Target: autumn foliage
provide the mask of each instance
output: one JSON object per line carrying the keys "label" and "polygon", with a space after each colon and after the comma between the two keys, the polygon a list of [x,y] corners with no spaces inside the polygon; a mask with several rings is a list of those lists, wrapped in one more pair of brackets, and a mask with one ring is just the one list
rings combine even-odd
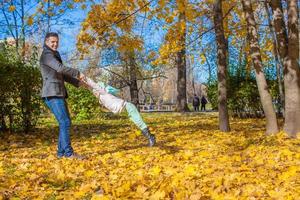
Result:
{"label": "autumn foliage", "polygon": [[82,161],[67,159],[57,159],[55,155],[57,134],[57,128],[53,119],[47,119],[41,120],[39,129],[26,135],[2,135],[0,146],[0,199],[250,199],[297,199],[300,195],[299,140],[288,139],[283,133],[269,137],[265,136],[263,120],[252,119],[244,120],[232,120],[232,132],[224,133],[217,131],[218,127],[217,116],[213,114],[145,114],[144,117],[158,138],[158,145],[153,148],[146,147],[146,143],[129,121],[121,116],[109,119],[98,119],[76,122],[73,127],[72,142],[75,151],[87,156],[88,160]]}
{"label": "autumn foliage", "polygon": [[[12,56],[5,54],[0,65],[2,73],[0,111],[0,199],[143,199],[157,200],[162,199],[227,199],[272,199],[277,200],[300,199],[300,142],[298,137],[300,129],[299,0],[283,0],[261,1],[245,0],[239,1],[205,0],[201,1],[173,0],[120,0],[100,1],[78,0],[65,1],[61,0],[26,1],[11,0],[0,2],[1,16],[0,50],[4,52],[6,45],[14,50]],[[83,74],[88,72],[96,78],[129,90],[130,99],[125,99],[138,105],[141,101],[152,106],[172,95],[172,101],[162,103],[175,105],[181,113],[160,113],[142,114],[145,120],[157,138],[157,146],[149,148],[140,133],[125,116],[111,116],[107,113],[98,118],[94,114],[99,112],[98,101],[89,92],[70,88],[69,107],[77,117],[72,126],[72,145],[76,152],[87,156],[87,160],[59,159],[55,156],[57,145],[58,126],[54,118],[42,118],[39,111],[41,102],[36,93],[38,87],[30,84],[40,81],[37,72],[38,59],[28,60],[31,49],[42,47],[44,34],[57,28],[62,32],[73,32],[69,29],[76,20],[66,14],[79,10],[88,10],[78,23],[78,34],[73,34],[77,39],[74,53],[68,66],[81,68]],[[187,112],[190,100],[187,93],[207,96],[212,106],[217,112],[193,113]],[[16,125],[15,121],[20,121],[29,133],[12,133]],[[20,60],[22,68],[16,70],[6,59],[14,59],[14,55]],[[206,80],[207,94],[200,89],[197,94],[195,83],[201,84],[202,78]],[[238,119],[231,116],[248,116],[265,117],[258,119]],[[167,94],[161,85],[165,80],[170,85]],[[152,98],[143,99],[138,95],[141,91]],[[17,113],[23,114],[27,120],[18,120]],[[34,119],[38,119],[38,128],[34,128]],[[98,69],[104,77],[96,77]],[[27,64],[33,71],[25,72]],[[32,108],[30,103],[36,101],[36,107]],[[31,94],[26,88],[35,88]]]}

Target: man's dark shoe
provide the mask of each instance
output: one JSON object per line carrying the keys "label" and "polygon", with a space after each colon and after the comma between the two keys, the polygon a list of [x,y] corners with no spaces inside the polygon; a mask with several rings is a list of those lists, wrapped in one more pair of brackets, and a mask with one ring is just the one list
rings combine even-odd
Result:
{"label": "man's dark shoe", "polygon": [[146,128],[142,130],[142,134],[149,140],[149,146],[151,147],[155,145],[156,144],[156,140],[155,135],[151,134],[149,129],[147,128]]}
{"label": "man's dark shoe", "polygon": [[86,156],[80,155],[76,153],[74,153],[70,156],[66,157],[67,158],[73,159],[82,160],[86,159]]}

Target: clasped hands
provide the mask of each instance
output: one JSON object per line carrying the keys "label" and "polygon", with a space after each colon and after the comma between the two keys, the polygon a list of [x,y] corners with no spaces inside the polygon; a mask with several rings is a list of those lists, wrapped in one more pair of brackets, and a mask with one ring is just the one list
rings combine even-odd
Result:
{"label": "clasped hands", "polygon": [[79,86],[87,89],[90,89],[89,84],[88,86],[86,76],[82,73],[80,73],[79,76],[79,78],[78,78],[80,82],[79,81]]}
{"label": "clasped hands", "polygon": [[88,84],[87,77],[82,73],[80,73],[79,77],[80,83],[79,81],[79,86],[89,90],[93,92],[96,97],[99,97],[100,96],[100,92],[95,90]]}
{"label": "clasped hands", "polygon": [[99,88],[98,89],[92,88],[94,87],[90,85],[88,79],[84,74],[80,73],[79,77],[80,83],[79,85],[84,88],[91,90],[95,95],[96,96],[98,97],[102,90],[102,93],[106,93],[111,94],[115,96],[120,92],[120,90],[109,85],[106,85],[106,84],[102,82],[98,82],[97,84],[99,84]]}

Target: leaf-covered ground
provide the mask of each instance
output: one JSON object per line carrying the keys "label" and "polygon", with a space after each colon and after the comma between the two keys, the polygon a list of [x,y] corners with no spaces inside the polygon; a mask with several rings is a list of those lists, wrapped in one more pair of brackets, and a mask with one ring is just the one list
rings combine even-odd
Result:
{"label": "leaf-covered ground", "polygon": [[43,120],[37,130],[27,135],[13,134],[1,136],[0,149],[0,199],[25,199],[284,199],[300,199],[300,139],[287,139],[284,134],[266,137],[264,133],[264,120],[260,119],[241,120],[237,119],[231,119],[232,132],[228,133],[222,133],[218,131],[217,116],[211,113],[199,114],[161,114],[143,114],[145,119],[151,127],[152,132],[156,134],[158,142],[157,146],[153,148],[146,147],[147,143],[133,125],[125,117],[115,117],[111,119],[94,119],[73,123],[72,142],[75,151],[88,157],[85,161],[56,158],[57,127],[52,119]]}

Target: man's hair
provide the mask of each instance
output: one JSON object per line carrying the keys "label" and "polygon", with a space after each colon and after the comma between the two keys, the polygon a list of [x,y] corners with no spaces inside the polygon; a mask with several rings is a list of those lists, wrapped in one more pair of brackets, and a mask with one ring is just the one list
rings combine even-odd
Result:
{"label": "man's hair", "polygon": [[58,33],[54,32],[48,32],[45,37],[45,42],[48,38],[52,37],[56,37],[59,38]]}

